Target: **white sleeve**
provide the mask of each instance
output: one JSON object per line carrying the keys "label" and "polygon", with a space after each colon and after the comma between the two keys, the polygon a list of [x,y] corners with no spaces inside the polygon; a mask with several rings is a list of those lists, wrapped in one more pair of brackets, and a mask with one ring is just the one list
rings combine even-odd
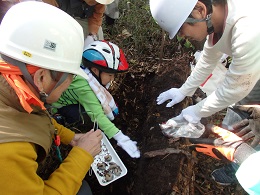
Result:
{"label": "white sleeve", "polygon": [[215,68],[217,64],[221,58],[223,54],[215,49],[216,48],[208,46],[208,41],[206,41],[204,45],[204,47],[200,57],[194,69],[191,73],[190,75],[180,89],[181,92],[186,96],[192,96],[198,87],[205,81]]}
{"label": "white sleeve", "polygon": [[247,29],[247,25],[248,23],[247,19],[241,18],[236,24],[232,30],[231,46],[232,44],[232,62],[227,73],[223,83],[211,94],[207,98],[200,102],[195,106],[195,111],[198,116],[203,117],[207,117],[229,106],[230,105],[239,101],[248,95],[258,81],[260,77],[260,43],[260,31],[258,30]]}
{"label": "white sleeve", "polygon": [[239,182],[246,192],[247,192],[251,195],[259,195],[260,193],[260,165],[259,167],[260,159],[260,152],[257,152],[248,157],[240,166],[237,172],[236,171],[236,176]]}

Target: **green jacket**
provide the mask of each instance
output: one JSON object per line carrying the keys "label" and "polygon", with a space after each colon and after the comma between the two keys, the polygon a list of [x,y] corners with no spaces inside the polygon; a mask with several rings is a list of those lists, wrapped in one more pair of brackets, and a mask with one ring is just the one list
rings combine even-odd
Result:
{"label": "green jacket", "polygon": [[53,104],[53,106],[59,108],[73,104],[81,104],[84,108],[86,112],[91,119],[92,122],[97,121],[99,129],[103,130],[106,135],[107,135],[109,139],[113,137],[119,130],[114,124],[114,123],[109,120],[105,114],[99,100],[98,99],[95,94],[92,90],[88,83],[88,81],[82,77],[78,76],[76,76],[67,90],[63,92],[60,98],[57,102]]}

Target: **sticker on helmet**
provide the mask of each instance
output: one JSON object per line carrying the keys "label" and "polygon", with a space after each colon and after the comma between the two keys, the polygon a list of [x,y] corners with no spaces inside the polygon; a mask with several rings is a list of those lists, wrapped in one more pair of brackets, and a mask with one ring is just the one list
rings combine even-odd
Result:
{"label": "sticker on helmet", "polygon": [[44,48],[54,51],[55,51],[56,47],[56,43],[46,40],[45,39]]}
{"label": "sticker on helmet", "polygon": [[23,55],[27,56],[28,57],[32,57],[32,54],[26,51],[23,51]]}

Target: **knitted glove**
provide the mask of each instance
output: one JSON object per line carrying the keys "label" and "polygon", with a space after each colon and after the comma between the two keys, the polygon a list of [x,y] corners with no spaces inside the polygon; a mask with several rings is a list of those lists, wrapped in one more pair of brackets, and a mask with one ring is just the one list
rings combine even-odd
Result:
{"label": "knitted glove", "polygon": [[117,141],[117,145],[121,147],[123,149],[133,158],[139,158],[140,156],[140,152],[137,147],[137,143],[136,141],[132,141],[129,137],[123,134],[121,130],[118,133],[112,137]]}
{"label": "knitted glove", "polygon": [[170,99],[171,99],[171,103],[170,101],[166,106],[166,107],[170,107],[182,101],[186,96],[182,94],[178,88],[172,88],[160,94],[157,98],[157,100],[156,100],[158,105],[159,105]]}
{"label": "knitted glove", "polygon": [[245,119],[240,122],[233,125],[234,132],[245,141],[252,139],[254,139],[253,140],[250,145],[253,147],[255,147],[259,144],[260,140],[260,105],[243,105],[239,106],[236,106],[236,108],[247,113],[249,115],[248,119]]}
{"label": "knitted glove", "polygon": [[217,138],[192,138],[188,139],[190,143],[192,143],[191,147],[195,149],[196,151],[201,152],[214,158],[221,160],[236,162],[236,163],[240,164],[249,156],[253,153],[255,152],[255,150],[244,142],[242,139],[230,131],[224,129],[214,125],[209,125],[208,124],[207,129],[218,136]]}

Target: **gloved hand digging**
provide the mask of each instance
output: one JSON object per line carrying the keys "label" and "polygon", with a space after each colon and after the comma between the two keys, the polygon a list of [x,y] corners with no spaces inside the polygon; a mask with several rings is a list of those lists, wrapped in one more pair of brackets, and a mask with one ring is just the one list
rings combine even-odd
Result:
{"label": "gloved hand digging", "polygon": [[139,158],[140,156],[140,152],[138,148],[137,147],[137,143],[136,141],[132,141],[129,137],[123,134],[122,131],[120,131],[115,135],[112,137],[117,141],[117,145],[121,147],[123,149],[133,158]]}
{"label": "gloved hand digging", "polygon": [[166,107],[170,107],[182,101],[186,96],[182,94],[178,88],[172,88],[160,94],[157,98],[157,100],[156,100],[158,105],[159,105],[170,99],[171,99],[171,103],[170,101],[166,106]]}
{"label": "gloved hand digging", "polygon": [[209,125],[208,124],[207,129],[218,136],[218,138],[192,138],[188,139],[192,145],[190,146],[193,148],[197,151],[205,154],[217,159],[222,160],[235,162],[239,164],[240,164],[249,156],[253,153],[255,152],[255,150],[247,144],[239,137],[230,131],[224,129],[214,125]]}

